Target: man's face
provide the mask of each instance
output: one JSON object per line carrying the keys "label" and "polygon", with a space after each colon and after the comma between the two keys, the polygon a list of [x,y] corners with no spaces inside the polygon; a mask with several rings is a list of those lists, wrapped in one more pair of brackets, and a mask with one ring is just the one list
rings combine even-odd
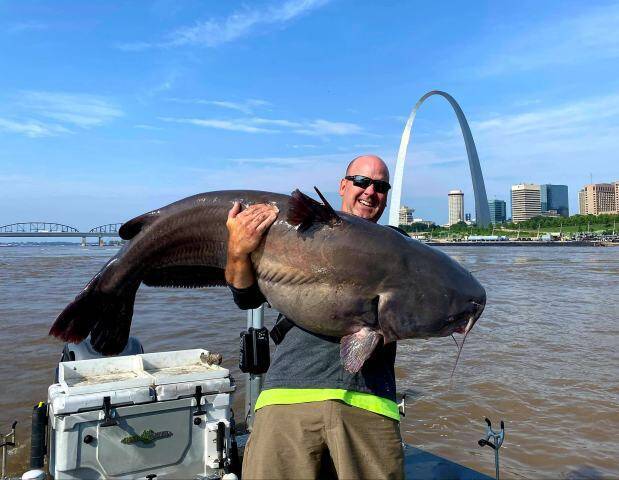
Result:
{"label": "man's face", "polygon": [[[358,187],[354,186],[351,180],[341,179],[340,184],[339,193],[342,198],[342,211],[364,218],[376,223],[382,214],[387,202],[387,193],[380,193],[376,192],[374,184],[370,184],[367,188]],[[368,177],[371,179],[389,181],[389,173],[383,161],[376,157],[369,156],[358,158],[350,168],[346,175],[360,175]]]}

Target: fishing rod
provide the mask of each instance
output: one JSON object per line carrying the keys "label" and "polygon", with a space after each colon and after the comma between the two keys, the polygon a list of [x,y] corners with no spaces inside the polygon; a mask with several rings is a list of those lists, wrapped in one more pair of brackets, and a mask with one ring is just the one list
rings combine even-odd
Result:
{"label": "fishing rod", "polygon": [[485,421],[487,425],[486,430],[486,434],[485,438],[479,440],[478,443],[480,447],[489,446],[494,450],[495,456],[495,462],[496,480],[499,480],[499,450],[503,443],[505,434],[504,425],[503,419],[500,423],[500,431],[493,431],[491,422],[486,416]]}
{"label": "fishing rod", "polygon": [[11,431],[8,433],[0,436],[0,449],[2,449],[2,462],[0,475],[0,479],[5,479],[6,468],[7,460],[7,452],[9,448],[13,448],[16,446],[15,437],[15,433],[17,421],[13,421],[11,428]]}

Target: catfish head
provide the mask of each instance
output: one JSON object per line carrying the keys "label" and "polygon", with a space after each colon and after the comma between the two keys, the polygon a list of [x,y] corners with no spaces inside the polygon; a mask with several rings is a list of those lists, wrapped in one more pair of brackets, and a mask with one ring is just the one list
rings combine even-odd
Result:
{"label": "catfish head", "polygon": [[[388,268],[381,269],[383,280],[378,291],[377,318],[378,324],[374,326],[365,326],[353,334],[344,336],[341,343],[341,358],[346,371],[355,372],[360,369],[382,337],[385,343],[402,339],[440,337],[460,333],[466,336],[482,313],[486,302],[486,293],[481,284],[460,264],[441,251],[392,231],[382,233],[384,244],[389,245],[389,253],[382,258],[388,259]],[[463,340],[458,355],[458,359],[463,344]]]}
{"label": "catfish head", "polygon": [[386,342],[399,339],[439,337],[448,336],[457,333],[467,334],[483,312],[486,301],[486,291],[470,272],[442,251],[412,239],[401,236],[398,240],[397,257],[394,267],[389,271],[382,286],[384,291],[379,295],[378,316],[380,327]]}

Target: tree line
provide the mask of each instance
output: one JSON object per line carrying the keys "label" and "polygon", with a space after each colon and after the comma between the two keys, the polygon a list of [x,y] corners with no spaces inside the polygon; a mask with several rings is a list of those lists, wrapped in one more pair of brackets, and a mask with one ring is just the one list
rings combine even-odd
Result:
{"label": "tree line", "polygon": [[461,235],[468,234],[487,235],[491,233],[500,235],[500,229],[504,228],[510,230],[525,230],[548,229],[552,228],[558,230],[563,227],[579,227],[577,231],[584,232],[590,227],[610,233],[619,223],[619,214],[603,214],[601,215],[575,215],[568,217],[549,217],[539,216],[519,223],[507,222],[484,228],[468,225],[464,222],[460,222],[449,227],[445,227],[433,224],[428,226],[426,223],[414,223],[410,225],[400,225],[401,228],[410,233],[422,233],[426,232],[434,234],[439,234],[443,232],[448,232]]}

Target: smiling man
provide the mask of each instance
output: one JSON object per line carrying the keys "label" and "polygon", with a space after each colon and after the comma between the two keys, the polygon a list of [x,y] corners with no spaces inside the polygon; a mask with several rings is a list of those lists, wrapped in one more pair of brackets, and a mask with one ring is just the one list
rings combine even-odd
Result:
{"label": "smiling man", "polygon": [[[381,342],[357,374],[346,371],[340,361],[340,338],[314,334],[295,325],[294,320],[280,315],[271,334],[277,345],[267,372],[263,389],[256,403],[256,413],[252,432],[245,450],[243,465],[243,479],[320,479],[336,476],[343,479],[403,479],[403,455],[396,398],[394,365],[396,353],[395,341],[385,346]],[[243,211],[237,203],[230,211],[227,225],[229,232],[226,278],[238,306],[243,309],[256,308],[266,300],[258,288],[249,254],[258,247],[264,233],[277,217],[277,209],[269,205],[254,205]],[[339,187],[344,212],[377,222],[387,203],[389,172],[383,160],[373,155],[364,155],[354,159],[349,165]]]}
{"label": "smiling man", "polygon": [[342,198],[342,211],[364,218],[376,223],[382,214],[387,202],[387,193],[390,187],[389,182],[389,171],[383,160],[373,155],[366,155],[355,158],[349,165],[345,176],[340,182],[339,193]]}

